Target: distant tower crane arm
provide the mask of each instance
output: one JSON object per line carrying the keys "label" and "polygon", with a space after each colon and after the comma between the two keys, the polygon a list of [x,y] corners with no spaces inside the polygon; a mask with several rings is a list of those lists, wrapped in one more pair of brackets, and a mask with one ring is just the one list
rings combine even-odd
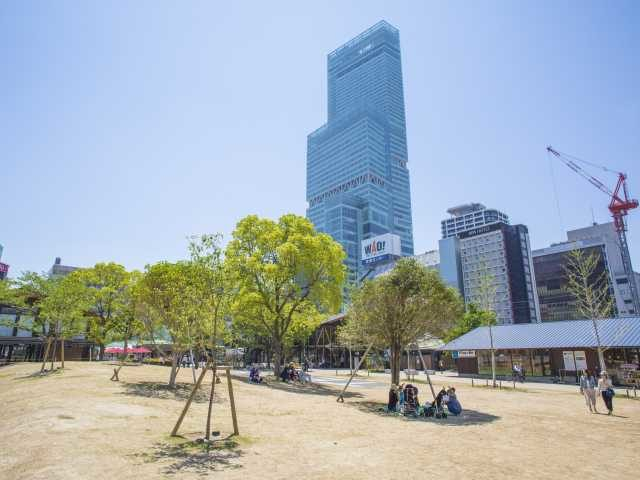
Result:
{"label": "distant tower crane arm", "polygon": [[612,191],[602,182],[588,173],[581,167],[571,159],[569,155],[558,152],[549,145],[546,150],[564,163],[572,170],[584,178],[601,191],[610,197],[609,210],[613,218],[616,231],[618,235],[623,266],[628,283],[633,304],[635,316],[640,314],[640,299],[631,262],[626,236],[627,226],[624,218],[630,210],[638,208],[639,204],[638,200],[630,198],[626,181],[627,177],[624,173],[611,170],[605,167],[591,164],[590,165],[598,167],[606,171],[612,172],[618,175],[618,179],[615,189]]}

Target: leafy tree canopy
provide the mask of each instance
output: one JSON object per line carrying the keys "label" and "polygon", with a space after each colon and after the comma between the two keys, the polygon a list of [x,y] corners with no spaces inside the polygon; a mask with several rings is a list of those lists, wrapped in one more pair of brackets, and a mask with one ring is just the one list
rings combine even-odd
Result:
{"label": "leafy tree canopy", "polygon": [[392,383],[399,383],[400,359],[402,350],[426,334],[442,337],[463,311],[463,305],[458,292],[443,283],[438,273],[421,265],[417,260],[403,257],[389,273],[364,282],[362,286],[354,291],[350,308],[347,313],[347,321],[340,331],[341,338],[348,338],[351,343],[357,343],[359,339],[364,344],[372,343],[379,348],[389,348],[391,352]]}
{"label": "leafy tree canopy", "polygon": [[238,291],[234,305],[234,326],[253,334],[257,332],[271,339],[276,373],[278,374],[285,345],[296,337],[310,333],[320,322],[322,314],[333,313],[339,309],[342,299],[342,290],[345,279],[344,254],[342,247],[329,236],[318,232],[306,218],[290,214],[282,216],[278,221],[251,216],[246,217],[238,223],[226,251],[226,260],[230,273],[234,276]]}

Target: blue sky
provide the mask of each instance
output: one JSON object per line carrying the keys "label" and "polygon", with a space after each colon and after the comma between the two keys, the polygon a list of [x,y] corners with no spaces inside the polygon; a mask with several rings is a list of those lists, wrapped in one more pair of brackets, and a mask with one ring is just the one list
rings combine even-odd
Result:
{"label": "blue sky", "polygon": [[[228,236],[239,218],[252,213],[274,218],[286,212],[305,214],[306,135],[326,121],[326,54],[382,18],[400,28],[403,66],[416,252],[436,248],[447,207],[474,200],[505,211],[514,223],[528,224],[534,249],[564,239],[564,230],[588,225],[592,207],[597,221],[608,221],[607,198],[556,160],[552,172],[545,145],[628,172],[632,195],[640,197],[640,3],[635,1],[445,2],[299,2],[69,2],[12,1],[0,2],[0,175],[3,197],[0,207],[0,240],[13,277],[23,270],[45,271],[59,255],[65,264],[88,266],[100,261],[117,261],[132,269],[163,259],[174,260],[186,256],[186,235],[220,231]],[[640,211],[629,215],[631,254],[640,255]],[[603,172],[594,172],[611,185],[616,178]],[[552,179],[558,187],[559,216]]]}

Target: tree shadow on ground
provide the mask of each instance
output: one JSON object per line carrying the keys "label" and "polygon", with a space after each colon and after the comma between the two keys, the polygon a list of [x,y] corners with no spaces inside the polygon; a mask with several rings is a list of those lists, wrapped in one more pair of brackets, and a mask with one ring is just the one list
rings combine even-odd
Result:
{"label": "tree shadow on ground", "polygon": [[54,367],[54,370],[46,369],[42,372],[38,369],[39,370],[32,372],[34,373],[27,374],[20,376],[15,377],[11,380],[16,381],[28,379],[36,379],[54,376],[55,375],[61,375],[65,370],[59,367]]}
{"label": "tree shadow on ground", "polygon": [[[152,382],[142,382],[132,383],[120,382],[125,390],[119,393],[125,395],[139,396],[149,398],[170,399],[186,401],[189,397],[195,385],[188,383],[176,383],[175,388],[170,388],[166,383]],[[200,387],[193,400],[194,403],[204,403],[209,401],[210,385],[205,384]],[[217,393],[214,393],[214,403],[222,403],[226,400]]]}
{"label": "tree shadow on ground", "polygon": [[404,421],[430,422],[442,426],[463,426],[478,425],[490,423],[501,418],[494,415],[473,410],[465,409],[459,416],[449,415],[443,419],[430,417],[404,416],[397,413],[388,413],[384,411],[385,403],[366,401],[348,402],[344,404],[355,408],[363,412],[385,417],[394,418]]}
{"label": "tree shadow on ground", "polygon": [[[312,383],[308,382],[303,384],[296,382],[292,383],[288,383],[277,380],[273,377],[263,383],[259,384],[250,383],[247,378],[240,378],[234,376],[234,380],[240,381],[255,387],[256,388],[267,388],[299,394],[307,395],[332,396],[337,398],[342,388],[338,389],[321,384]],[[348,391],[342,396],[345,398],[363,398],[363,395],[354,391]]]}
{"label": "tree shadow on ground", "polygon": [[170,462],[162,470],[165,475],[172,475],[190,472],[203,476],[226,469],[237,469],[243,467],[239,462],[240,457],[244,454],[237,439],[231,436],[226,438],[217,440],[209,444],[201,442],[174,440],[156,443],[151,452],[140,455],[145,463],[160,462]]}

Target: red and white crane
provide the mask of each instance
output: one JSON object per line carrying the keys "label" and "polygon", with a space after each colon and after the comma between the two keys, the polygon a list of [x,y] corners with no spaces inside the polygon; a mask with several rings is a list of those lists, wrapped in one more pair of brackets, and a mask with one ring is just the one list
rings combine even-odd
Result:
{"label": "red and white crane", "polygon": [[625,173],[615,171],[599,165],[590,164],[606,171],[614,173],[618,175],[618,180],[615,188],[613,191],[598,179],[588,173],[574,161],[579,159],[557,151],[548,145],[547,151],[559,159],[574,171],[584,178],[601,191],[610,197],[610,201],[608,207],[614,220],[614,225],[618,235],[624,271],[627,278],[634,309],[636,315],[640,314],[640,300],[630,257],[626,236],[627,226],[625,221],[625,217],[629,211],[639,207],[639,201],[629,197],[626,181],[627,177]]}

